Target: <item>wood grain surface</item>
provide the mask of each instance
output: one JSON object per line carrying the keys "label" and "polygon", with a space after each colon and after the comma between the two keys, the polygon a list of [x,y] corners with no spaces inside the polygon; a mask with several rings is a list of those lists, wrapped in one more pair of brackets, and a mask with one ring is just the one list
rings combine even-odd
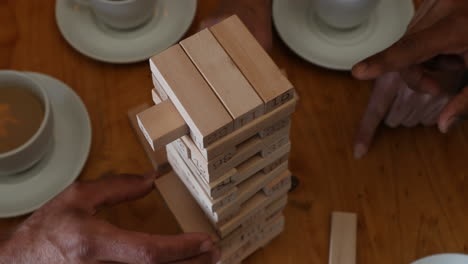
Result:
{"label": "wood grain surface", "polygon": [[[291,131],[292,149],[289,168],[301,181],[299,187],[290,195],[287,209],[285,233],[248,259],[245,263],[327,263],[330,231],[331,211],[349,211],[358,213],[359,221],[357,236],[357,264],[405,264],[426,255],[445,252],[468,252],[468,136],[468,126],[463,124],[447,135],[442,135],[434,128],[394,129],[382,128],[369,154],[357,162],[353,157],[352,144],[354,135],[370,94],[372,83],[355,81],[349,73],[326,70],[313,65],[294,55],[275,34],[272,55],[280,67],[287,70],[289,78],[297,90],[301,98],[293,118]],[[125,115],[130,108],[151,100],[151,73],[147,62],[128,65],[112,65],[91,60],[75,51],[60,34],[55,22],[54,1],[18,0],[1,0],[0,5],[0,68],[41,72],[60,79],[72,87],[83,99],[91,116],[93,131],[93,144],[89,159],[80,179],[85,180],[95,179],[106,173],[119,172],[144,173],[152,168]],[[123,228],[153,233],[174,234],[180,231],[159,194],[153,193],[144,199],[104,210],[100,216]],[[197,32],[199,23],[217,8],[217,0],[200,0],[197,16],[189,34]],[[18,225],[25,217],[0,220],[0,233]]]}

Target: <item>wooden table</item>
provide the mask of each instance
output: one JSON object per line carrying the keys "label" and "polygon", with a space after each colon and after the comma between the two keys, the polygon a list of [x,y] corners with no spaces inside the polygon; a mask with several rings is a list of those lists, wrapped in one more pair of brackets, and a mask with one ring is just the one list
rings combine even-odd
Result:
{"label": "wooden table", "polygon": [[[393,129],[382,128],[368,156],[358,161],[353,158],[352,145],[354,134],[369,97],[371,83],[355,81],[348,73],[325,70],[304,61],[296,56],[275,36],[273,55],[277,63],[286,70],[302,99],[293,118],[290,169],[301,179],[301,186],[290,195],[290,201],[285,213],[287,220],[286,231],[266,248],[252,256],[246,263],[327,263],[330,220],[330,213],[335,210],[353,211],[359,213],[358,246],[358,264],[385,264],[406,263],[430,254],[446,252],[468,252],[468,147],[467,126],[460,126],[448,135],[442,135],[434,128]],[[0,2],[0,68],[42,72],[63,80],[81,96],[90,113],[93,127],[93,143],[90,156],[80,180],[95,179],[106,173],[113,172],[143,173],[151,167],[128,122],[126,113],[129,108],[150,100],[151,79],[147,62],[128,65],[112,65],[91,60],[72,49],[60,35],[54,17],[54,1],[4,0]],[[121,227],[154,233],[173,234],[179,232],[177,225],[157,193],[153,193],[144,199],[105,210],[101,216]],[[216,0],[200,0],[196,20],[189,33],[195,33],[199,22],[216,8]],[[25,219],[21,218],[0,220],[0,232],[13,227]]]}

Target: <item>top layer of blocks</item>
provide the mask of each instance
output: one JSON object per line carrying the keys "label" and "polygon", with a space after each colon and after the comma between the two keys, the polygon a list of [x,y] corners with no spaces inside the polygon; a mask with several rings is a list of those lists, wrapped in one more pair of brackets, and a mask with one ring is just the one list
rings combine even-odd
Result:
{"label": "top layer of blocks", "polygon": [[[257,131],[261,122],[250,122],[259,118],[277,120],[283,115],[290,115],[294,110],[295,102],[293,86],[287,79],[237,16],[232,16],[219,24],[204,30],[186,39],[151,58],[150,63],[157,94],[154,94],[155,102],[159,103],[138,116],[142,130],[153,149],[157,149],[185,135],[189,135],[200,149],[208,149],[221,141],[226,142],[231,138],[238,138],[240,133],[248,130]],[[205,158],[209,159],[205,151]]]}

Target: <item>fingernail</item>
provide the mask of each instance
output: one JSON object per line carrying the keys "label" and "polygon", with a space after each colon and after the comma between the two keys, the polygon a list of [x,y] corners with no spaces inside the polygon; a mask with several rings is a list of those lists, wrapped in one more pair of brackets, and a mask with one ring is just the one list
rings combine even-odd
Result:
{"label": "fingernail", "polygon": [[355,66],[354,67],[352,71],[354,76],[358,78],[365,78],[366,76],[367,71],[369,67],[369,64],[366,62],[362,62],[360,63],[359,63]]}
{"label": "fingernail", "polygon": [[446,126],[442,130],[443,133],[447,133],[456,126],[460,124],[462,121],[462,119],[456,116],[452,116],[447,122]]}
{"label": "fingernail", "polygon": [[357,159],[361,159],[367,152],[367,148],[363,144],[359,143],[355,145],[354,150],[354,158]]}
{"label": "fingernail", "polygon": [[205,241],[201,244],[200,251],[202,253],[211,251],[213,247],[213,242],[210,240],[206,240],[208,241]]}

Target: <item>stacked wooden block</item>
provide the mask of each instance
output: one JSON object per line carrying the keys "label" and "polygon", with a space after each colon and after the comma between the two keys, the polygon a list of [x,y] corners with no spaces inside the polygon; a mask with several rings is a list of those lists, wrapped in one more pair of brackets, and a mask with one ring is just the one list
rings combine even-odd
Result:
{"label": "stacked wooden block", "polygon": [[222,251],[222,263],[237,263],[268,242],[283,230],[284,218],[282,211],[287,202],[287,194],[291,184],[291,174],[288,169],[288,154],[291,147],[289,139],[290,115],[295,111],[296,100],[293,87],[267,54],[238,18],[233,16],[184,40],[150,59],[154,82],[153,97],[156,105],[138,115],[139,126],[154,150],[166,145],[168,159],[178,177],[173,174],[163,177],[157,183],[159,190],[185,232],[206,232],[211,234]]}

